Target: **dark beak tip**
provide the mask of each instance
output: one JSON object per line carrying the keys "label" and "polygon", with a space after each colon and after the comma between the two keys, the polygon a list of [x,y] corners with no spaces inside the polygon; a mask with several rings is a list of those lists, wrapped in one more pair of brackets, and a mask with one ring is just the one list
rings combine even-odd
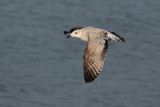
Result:
{"label": "dark beak tip", "polygon": [[70,38],[71,36],[72,35],[68,35],[67,38]]}

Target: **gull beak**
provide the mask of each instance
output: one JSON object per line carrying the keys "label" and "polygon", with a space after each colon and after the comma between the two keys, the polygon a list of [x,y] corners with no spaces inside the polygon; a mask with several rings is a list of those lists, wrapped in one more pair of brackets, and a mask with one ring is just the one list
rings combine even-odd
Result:
{"label": "gull beak", "polygon": [[70,38],[71,36],[72,35],[68,35],[67,38]]}

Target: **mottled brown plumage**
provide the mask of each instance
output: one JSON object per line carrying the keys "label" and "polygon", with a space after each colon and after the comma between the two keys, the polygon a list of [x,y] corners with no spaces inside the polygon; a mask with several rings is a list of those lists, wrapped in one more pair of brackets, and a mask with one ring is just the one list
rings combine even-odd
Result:
{"label": "mottled brown plumage", "polygon": [[[105,59],[108,47],[108,41],[103,39],[102,39],[98,41],[90,40],[89,40],[86,48],[84,54],[84,76],[85,82],[90,82],[94,80],[95,80],[95,79],[101,71],[103,67],[104,63],[104,59]],[[103,44],[102,42],[103,40]]]}
{"label": "mottled brown plumage", "polygon": [[70,35],[66,36],[69,38],[70,37],[76,37],[82,39],[80,40],[88,41],[88,43],[84,53],[84,72],[84,79],[86,83],[91,82],[95,79],[102,70],[104,63],[105,58],[107,53],[108,45],[108,40],[112,40],[125,42],[125,39],[116,34],[117,33],[107,31],[102,29],[91,27],[74,27],[69,31]]}

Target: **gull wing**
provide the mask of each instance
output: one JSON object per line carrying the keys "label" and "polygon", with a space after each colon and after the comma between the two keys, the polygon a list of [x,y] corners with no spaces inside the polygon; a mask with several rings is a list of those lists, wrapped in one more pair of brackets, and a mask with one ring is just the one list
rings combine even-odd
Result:
{"label": "gull wing", "polygon": [[76,30],[79,29],[85,28],[85,26],[77,26],[72,28],[71,27],[70,31],[63,31],[65,35],[69,33],[71,33]]}
{"label": "gull wing", "polygon": [[86,83],[88,82],[92,82],[94,79],[95,81],[95,79],[101,71],[103,67],[105,58],[106,56],[107,51],[108,47],[108,41],[100,37],[98,39],[98,37],[94,39],[91,39],[89,40],[86,48],[84,54],[84,79]]}

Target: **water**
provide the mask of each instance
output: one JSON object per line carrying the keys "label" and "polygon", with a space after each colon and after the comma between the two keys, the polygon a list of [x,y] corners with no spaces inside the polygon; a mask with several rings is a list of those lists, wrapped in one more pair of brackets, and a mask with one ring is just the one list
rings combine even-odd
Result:
{"label": "water", "polygon": [[[119,1],[115,0],[110,1],[102,0],[94,0],[90,1],[82,0],[34,0],[1,0],[0,3],[0,79],[0,107],[91,107],[108,107],[160,107],[160,73],[159,69],[160,59],[160,41],[159,43],[160,37],[160,22],[160,0],[133,0],[135,1],[123,0]],[[62,31],[67,30],[78,25],[88,25],[114,31],[126,39],[126,43],[110,41],[109,46],[108,55],[103,70],[93,83],[85,84],[83,78],[83,52],[87,43],[74,38],[68,39],[63,35]]]}

